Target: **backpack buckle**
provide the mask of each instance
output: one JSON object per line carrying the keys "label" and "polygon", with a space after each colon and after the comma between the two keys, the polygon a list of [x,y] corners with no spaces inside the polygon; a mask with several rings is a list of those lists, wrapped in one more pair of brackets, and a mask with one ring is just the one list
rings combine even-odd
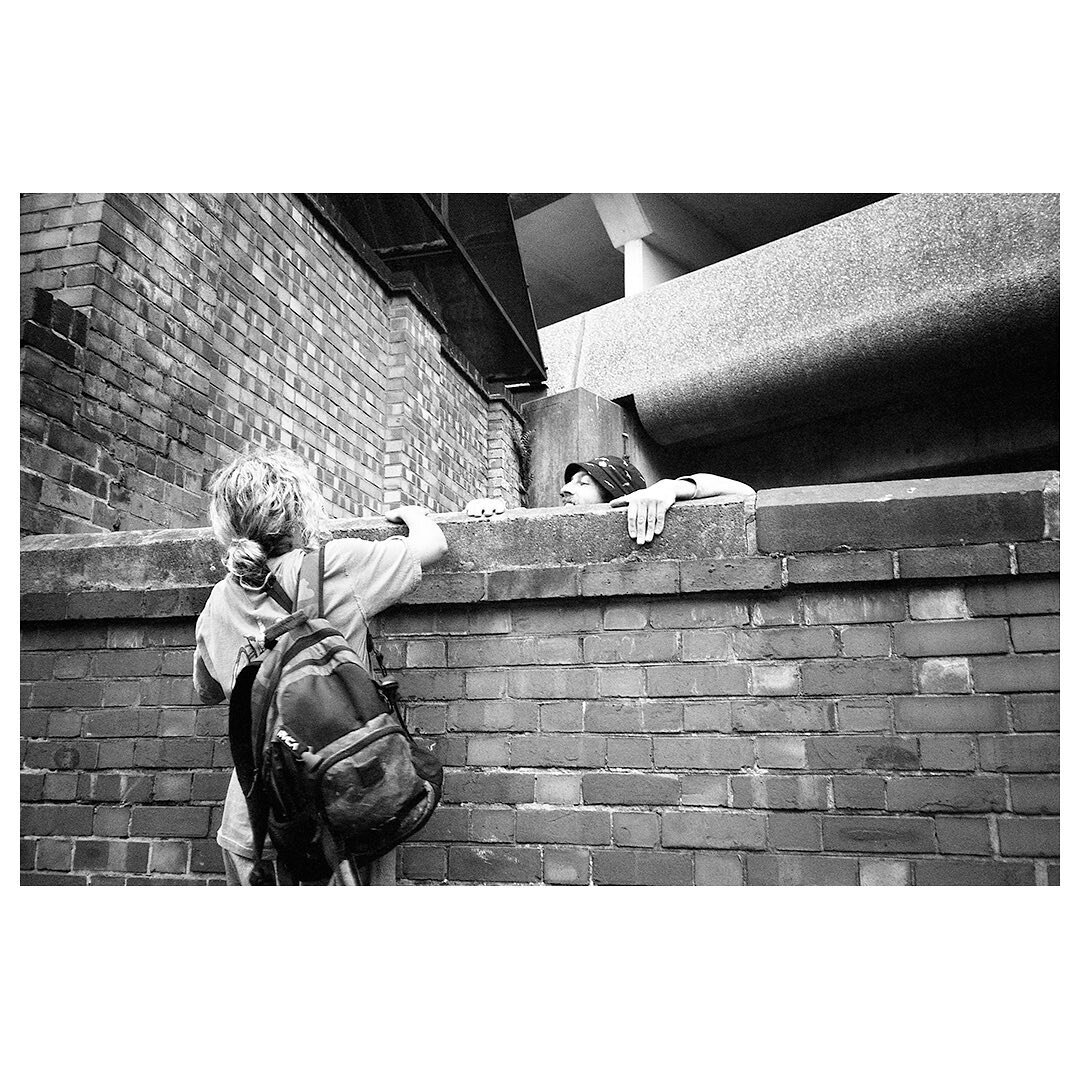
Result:
{"label": "backpack buckle", "polygon": [[384,676],[374,680],[379,690],[384,697],[391,704],[396,703],[399,688],[399,684],[397,679],[391,676]]}

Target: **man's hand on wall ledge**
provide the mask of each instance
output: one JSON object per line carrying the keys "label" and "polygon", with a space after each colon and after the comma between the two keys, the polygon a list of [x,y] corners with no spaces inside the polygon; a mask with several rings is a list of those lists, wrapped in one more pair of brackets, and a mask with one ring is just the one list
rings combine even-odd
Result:
{"label": "man's hand on wall ledge", "polygon": [[[693,498],[693,485],[684,480],[662,480],[650,487],[612,501],[609,505],[613,507],[627,506],[627,527],[629,536],[636,539],[638,544],[647,543],[662,532],[666,510],[679,498]],[[507,508],[504,499],[474,499],[466,505],[465,512],[469,517],[489,519],[506,513]],[[686,492],[680,496],[683,487]]]}
{"label": "man's hand on wall ledge", "polygon": [[640,545],[649,542],[663,531],[666,513],[675,502],[708,498],[727,494],[754,495],[753,489],[743,483],[711,474],[702,473],[673,479],[663,479],[646,488],[614,499],[609,504],[613,507],[627,506],[627,534]]}
{"label": "man's hand on wall ledge", "polygon": [[[666,513],[675,502],[710,498],[723,495],[753,496],[755,491],[743,483],[713,474],[699,473],[672,479],[662,479],[649,487],[613,499],[606,504],[614,508],[627,507],[627,534],[640,545],[650,542],[663,531]],[[470,501],[465,508],[466,515],[475,518],[490,519],[506,513],[507,507],[504,499],[479,498]]]}
{"label": "man's hand on wall ledge", "polygon": [[507,511],[505,500],[501,498],[492,499],[488,498],[479,498],[470,501],[465,508],[466,514],[471,517],[484,518],[489,518],[496,515],[503,514]]}
{"label": "man's hand on wall ledge", "polygon": [[612,500],[611,507],[625,506],[627,510],[627,534],[640,545],[649,542],[663,531],[666,513],[678,498],[681,490],[685,489],[684,498],[693,498],[694,488],[688,481],[664,479],[646,488]]}

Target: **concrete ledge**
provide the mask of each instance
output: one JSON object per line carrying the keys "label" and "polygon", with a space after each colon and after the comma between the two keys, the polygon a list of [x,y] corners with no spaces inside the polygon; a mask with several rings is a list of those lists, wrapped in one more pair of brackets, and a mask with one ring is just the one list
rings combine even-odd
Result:
{"label": "concrete ledge", "polygon": [[190,529],[27,536],[20,545],[21,592],[67,592],[75,590],[96,592],[153,590],[211,586],[223,576],[222,553],[210,529]]}
{"label": "concrete ledge", "polygon": [[[476,520],[461,514],[436,515],[448,540],[450,551],[438,572],[451,573],[606,563],[629,559],[648,561],[718,557],[748,554],[746,521],[752,513],[752,501],[728,497],[683,504],[669,517],[663,534],[646,548],[638,547],[627,534],[625,511],[601,507],[584,508],[566,507],[510,511],[496,519]],[[341,524],[335,534],[380,539],[404,530],[386,525],[381,519],[359,519]]]}
{"label": "concrete ledge", "polygon": [[[627,536],[625,511],[606,507],[512,510],[491,520],[472,519],[461,513],[434,515],[447,537],[450,551],[437,570],[438,574],[605,563],[629,558],[648,561],[745,555],[747,551],[747,520],[752,514],[752,501],[728,497],[683,504],[668,519],[664,534],[646,548],[640,548]],[[22,591],[47,592],[70,587],[107,590],[214,584],[222,576],[221,552],[208,528],[114,533],[48,535],[28,537],[21,542]],[[380,540],[407,531],[378,517],[345,519],[335,522],[334,535]]]}
{"label": "concrete ledge", "polygon": [[[1050,573],[1057,568],[1057,472],[769,490],[756,496],[757,550],[748,550],[747,537],[755,534],[755,500],[718,499],[677,505],[669,514],[663,536],[641,548],[627,536],[624,511],[606,507],[517,510],[493,520],[470,519],[461,514],[436,515],[450,542],[450,555],[405,602],[410,605],[494,602],[522,599],[691,594],[716,591],[774,592],[794,585]],[[223,576],[220,552],[208,529],[28,537],[21,545],[21,616],[24,621],[189,617],[199,612],[211,587]],[[335,535],[381,539],[404,531],[378,517],[338,522]]]}
{"label": "concrete ledge", "polygon": [[1059,533],[1058,500],[1059,474],[1055,472],[1028,473],[776,489],[757,494],[757,540],[760,551],[789,553],[937,547],[1055,539]]}

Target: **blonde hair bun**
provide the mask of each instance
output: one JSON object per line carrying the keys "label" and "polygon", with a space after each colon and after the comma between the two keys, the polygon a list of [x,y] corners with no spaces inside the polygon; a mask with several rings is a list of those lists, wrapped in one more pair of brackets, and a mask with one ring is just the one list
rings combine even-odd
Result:
{"label": "blonde hair bun", "polygon": [[290,451],[257,449],[248,451],[217,471],[210,482],[209,521],[215,536],[226,550],[225,565],[230,574],[249,587],[260,587],[268,572],[267,559],[292,549],[296,542],[309,546],[329,537],[329,520],[324,502],[315,481],[303,460]]}
{"label": "blonde hair bun", "polygon": [[256,587],[264,581],[268,572],[267,554],[261,544],[252,539],[238,538],[230,543],[226,551],[224,564],[228,572],[238,579],[242,584]]}

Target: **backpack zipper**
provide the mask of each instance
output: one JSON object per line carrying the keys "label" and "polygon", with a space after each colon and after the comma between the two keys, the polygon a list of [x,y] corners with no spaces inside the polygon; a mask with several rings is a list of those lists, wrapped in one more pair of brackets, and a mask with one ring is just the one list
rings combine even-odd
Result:
{"label": "backpack zipper", "polygon": [[390,727],[381,731],[364,736],[347,746],[340,749],[320,763],[314,771],[314,779],[321,779],[328,769],[338,762],[351,755],[360,749],[381,739],[394,734],[403,734],[400,727]]}

